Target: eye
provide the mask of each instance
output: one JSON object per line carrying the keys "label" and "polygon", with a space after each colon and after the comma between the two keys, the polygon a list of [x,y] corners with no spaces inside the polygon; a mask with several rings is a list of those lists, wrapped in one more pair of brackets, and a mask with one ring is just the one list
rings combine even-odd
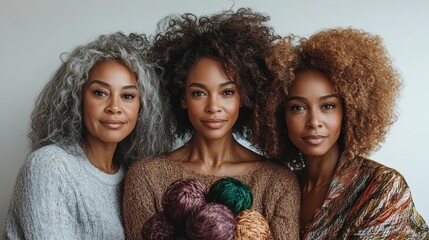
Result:
{"label": "eye", "polygon": [[290,108],[291,110],[297,112],[306,110],[305,109],[305,107],[301,105],[294,105],[290,106]]}
{"label": "eye", "polygon": [[122,95],[122,99],[123,98],[126,100],[131,100],[136,98],[136,94],[128,93],[126,93]]}
{"label": "eye", "polygon": [[95,90],[93,91],[94,95],[102,97],[104,96],[108,96],[108,95],[105,91],[101,90]]}
{"label": "eye", "polygon": [[221,94],[223,95],[230,96],[234,95],[235,91],[231,89],[228,89],[224,90]]}
{"label": "eye", "polygon": [[191,92],[191,95],[197,97],[205,96],[203,95],[205,94],[201,91],[195,90]]}
{"label": "eye", "polygon": [[324,104],[322,107],[323,110],[328,110],[335,109],[335,105],[333,104],[329,104],[331,103],[327,104]]}

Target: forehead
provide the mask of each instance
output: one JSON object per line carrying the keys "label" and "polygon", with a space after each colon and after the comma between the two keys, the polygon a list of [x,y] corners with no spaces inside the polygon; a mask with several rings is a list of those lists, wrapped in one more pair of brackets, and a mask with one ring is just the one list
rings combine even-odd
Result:
{"label": "forehead", "polygon": [[206,83],[213,82],[221,82],[230,81],[220,61],[210,58],[201,58],[192,66],[187,75],[187,82],[208,82]]}
{"label": "forehead", "polygon": [[130,75],[136,78],[137,77],[136,75],[130,68],[120,61],[112,59],[108,59],[110,60],[105,60],[98,63],[93,66],[89,72],[89,76],[100,75],[115,75],[113,74],[122,75]]}
{"label": "forehead", "polygon": [[297,74],[293,83],[289,89],[289,95],[318,95],[316,96],[331,94],[334,92],[334,87],[332,83],[325,74],[315,71],[305,71]]}

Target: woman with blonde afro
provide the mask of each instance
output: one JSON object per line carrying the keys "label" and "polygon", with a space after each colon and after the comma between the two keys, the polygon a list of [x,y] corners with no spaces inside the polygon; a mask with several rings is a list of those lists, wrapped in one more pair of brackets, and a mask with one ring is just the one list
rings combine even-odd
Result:
{"label": "woman with blonde afro", "polygon": [[408,185],[399,172],[367,158],[383,141],[392,123],[396,120],[395,107],[401,85],[401,79],[394,67],[380,37],[360,30],[349,28],[340,28],[321,31],[300,42],[296,49],[296,55],[286,54],[288,49],[280,42],[270,57],[269,66],[276,78],[267,90],[267,98],[260,101],[259,114],[264,117],[255,133],[255,144],[270,157],[276,158],[296,171],[300,183],[301,193],[301,201],[300,231],[302,239],[428,239],[429,230],[424,220],[416,211]]}

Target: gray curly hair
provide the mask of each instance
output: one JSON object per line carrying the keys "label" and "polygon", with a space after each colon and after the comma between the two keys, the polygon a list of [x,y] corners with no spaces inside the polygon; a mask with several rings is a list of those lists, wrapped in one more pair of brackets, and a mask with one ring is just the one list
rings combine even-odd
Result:
{"label": "gray curly hair", "polygon": [[171,125],[171,118],[168,114],[169,110],[165,100],[159,95],[159,80],[156,73],[157,65],[147,62],[146,53],[149,46],[147,39],[144,35],[131,34],[127,36],[120,32],[111,34],[102,35],[95,40],[85,45],[79,46],[71,52],[52,78],[46,85],[36,100],[34,109],[31,115],[31,129],[29,133],[30,146],[32,151],[50,144],[56,144],[76,154],[78,150],[75,146],[84,147],[85,143],[86,129],[83,122],[82,111],[82,89],[92,67],[98,63],[110,59],[120,61],[136,74],[138,80],[137,85],[140,95],[140,109],[138,119],[134,130],[123,140],[118,144],[114,157],[114,163],[128,165],[136,159],[147,158],[171,150],[174,136],[170,133]]}

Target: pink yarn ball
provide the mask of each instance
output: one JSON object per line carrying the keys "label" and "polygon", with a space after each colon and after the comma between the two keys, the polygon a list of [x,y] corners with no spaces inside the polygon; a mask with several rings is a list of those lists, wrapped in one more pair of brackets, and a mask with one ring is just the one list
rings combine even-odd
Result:
{"label": "pink yarn ball", "polygon": [[234,216],[232,212],[225,206],[220,204],[214,203],[208,203],[201,206],[190,213],[187,220],[185,229],[187,234],[188,238],[192,240],[232,240],[234,237],[236,229],[236,221]]}
{"label": "pink yarn ball", "polygon": [[207,190],[204,184],[194,179],[183,179],[173,182],[166,190],[162,198],[162,204],[165,214],[172,223],[178,225],[183,225],[189,213],[194,209],[200,206],[205,203],[206,199]]}
{"label": "pink yarn ball", "polygon": [[160,213],[157,213],[145,222],[142,228],[141,235],[142,233],[142,239],[145,240],[169,240],[174,238],[174,234],[175,230],[174,226],[167,220],[167,218],[163,212],[158,212]]}

